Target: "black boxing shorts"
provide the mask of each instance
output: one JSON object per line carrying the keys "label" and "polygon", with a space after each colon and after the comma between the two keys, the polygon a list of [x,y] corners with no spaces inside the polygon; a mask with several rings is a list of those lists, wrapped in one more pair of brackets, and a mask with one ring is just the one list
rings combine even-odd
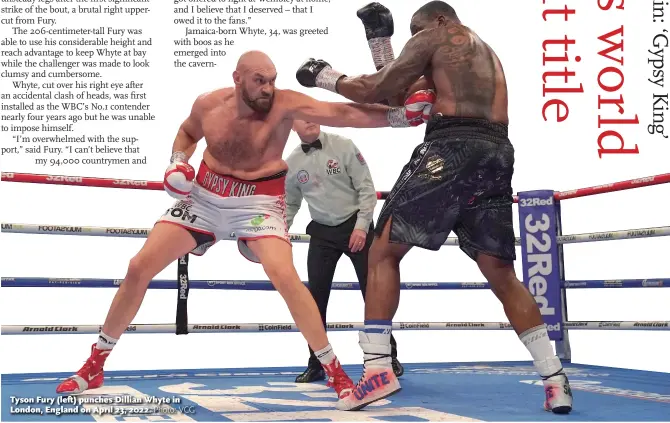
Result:
{"label": "black boxing shorts", "polygon": [[387,221],[391,218],[390,242],[409,245],[435,251],[440,249],[452,231],[456,232],[461,250],[475,261],[479,252],[507,261],[516,260],[512,208],[513,200],[511,183],[514,163],[514,149],[508,137],[508,126],[483,119],[449,117],[436,113],[427,123],[424,142],[417,146],[390,193],[380,214],[375,230],[377,236],[381,235]]}

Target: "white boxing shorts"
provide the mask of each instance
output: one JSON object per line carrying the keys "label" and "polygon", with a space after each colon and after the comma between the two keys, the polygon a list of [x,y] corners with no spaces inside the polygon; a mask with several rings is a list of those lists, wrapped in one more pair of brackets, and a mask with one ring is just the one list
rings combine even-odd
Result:
{"label": "white boxing shorts", "polygon": [[272,176],[254,180],[241,180],[228,175],[222,175],[214,172],[202,161],[192,191],[186,199],[176,201],[158,221],[178,225],[190,231],[198,245],[190,253],[200,256],[218,241],[233,238],[237,239],[239,251],[245,258],[257,263],[261,263],[247,245],[245,241],[268,237],[276,237],[290,243],[286,218],[285,189],[285,171]]}

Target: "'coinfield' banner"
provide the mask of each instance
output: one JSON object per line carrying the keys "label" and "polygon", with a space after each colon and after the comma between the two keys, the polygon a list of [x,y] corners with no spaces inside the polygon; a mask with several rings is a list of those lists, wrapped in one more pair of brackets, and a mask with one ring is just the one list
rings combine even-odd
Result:
{"label": "'coinfield' banner", "polygon": [[560,301],[560,279],[558,249],[556,238],[556,217],[554,192],[549,190],[542,190],[519,193],[519,210],[523,271],[523,282],[534,297],[539,307],[551,340],[562,340],[562,323],[563,319]]}

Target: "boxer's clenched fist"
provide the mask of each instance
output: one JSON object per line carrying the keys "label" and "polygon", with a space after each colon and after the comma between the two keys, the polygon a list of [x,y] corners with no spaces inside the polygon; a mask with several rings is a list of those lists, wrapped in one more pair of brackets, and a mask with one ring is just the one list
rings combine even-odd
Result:
{"label": "boxer's clenched fist", "polygon": [[342,73],[335,71],[331,68],[330,64],[323,60],[319,60],[312,58],[310,58],[301,65],[296,74],[296,78],[300,84],[306,87],[318,87],[330,90],[331,91],[336,92],[336,85],[338,80],[344,76]]}
{"label": "boxer's clenched fist", "polygon": [[419,126],[429,119],[433,104],[436,98],[435,92],[431,90],[422,90],[414,93],[407,98],[402,108],[393,108],[389,110],[388,118],[391,127],[402,127]]}
{"label": "boxer's clenched fist", "polygon": [[183,199],[189,195],[193,187],[193,181],[195,177],[195,171],[193,167],[187,163],[185,154],[180,152],[175,152],[172,157],[171,163],[166,170],[164,177],[164,189],[171,196],[178,199]]}
{"label": "boxer's clenched fist", "polygon": [[367,39],[370,40],[375,38],[390,37],[394,34],[394,24],[392,15],[389,9],[377,2],[373,2],[363,7],[357,11],[357,15],[363,23],[365,30]]}
{"label": "boxer's clenched fist", "polygon": [[418,124],[425,122],[430,119],[431,110],[436,98],[435,90],[422,90],[409,95],[404,104],[408,117],[414,120],[420,117],[422,121]]}

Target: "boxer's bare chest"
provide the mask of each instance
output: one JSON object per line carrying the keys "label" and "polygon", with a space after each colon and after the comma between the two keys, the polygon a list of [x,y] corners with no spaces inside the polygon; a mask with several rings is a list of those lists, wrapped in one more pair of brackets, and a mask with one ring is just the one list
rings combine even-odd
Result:
{"label": "boxer's bare chest", "polygon": [[[277,144],[282,144],[279,149],[282,153],[288,136],[288,131],[283,131],[283,126],[271,113],[265,116],[241,117],[235,115],[231,110],[222,107],[211,111],[201,118],[202,126],[209,153],[221,164],[227,167],[238,169],[254,168],[269,160],[274,160],[271,153],[269,158],[267,153],[276,150]],[[286,132],[282,141],[282,132]]]}

